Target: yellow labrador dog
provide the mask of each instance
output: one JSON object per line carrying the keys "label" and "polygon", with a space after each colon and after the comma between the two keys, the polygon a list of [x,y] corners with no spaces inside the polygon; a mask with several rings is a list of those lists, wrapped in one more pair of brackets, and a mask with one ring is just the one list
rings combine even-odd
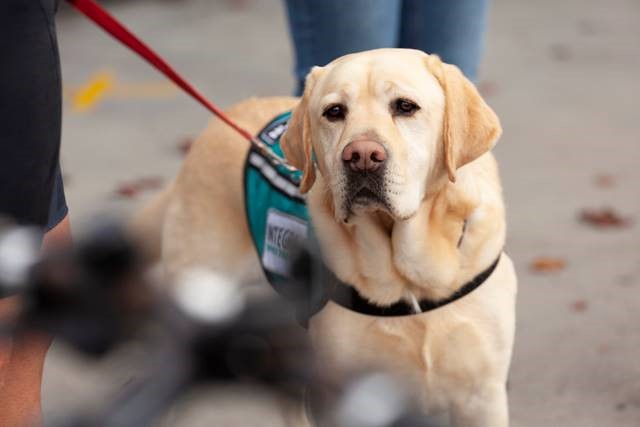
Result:
{"label": "yellow labrador dog", "polygon": [[[490,152],[501,132],[499,120],[474,87],[455,66],[442,63],[438,57],[414,50],[382,49],[345,56],[310,72],[302,99],[284,98],[250,99],[227,110],[231,117],[256,134],[272,117],[293,108],[293,114],[281,142],[288,161],[304,173],[299,191],[307,194],[306,203],[326,266],[374,307],[386,307],[403,301],[416,310],[412,315],[393,317],[363,315],[331,302],[310,321],[310,333],[326,369],[340,370],[366,366],[383,367],[407,376],[419,389],[426,413],[446,414],[453,426],[499,427],[508,426],[506,384],[514,336],[516,279],[512,261],[502,252],[505,239],[505,215],[496,161]],[[205,266],[232,280],[259,280],[263,275],[245,219],[242,175],[249,144],[219,121],[214,119],[192,147],[176,182],[142,212],[136,223],[161,244],[163,265],[171,276],[193,266]],[[456,299],[457,292],[497,261],[497,265],[481,286]],[[434,310],[421,312],[421,302],[450,300],[454,301]]]}

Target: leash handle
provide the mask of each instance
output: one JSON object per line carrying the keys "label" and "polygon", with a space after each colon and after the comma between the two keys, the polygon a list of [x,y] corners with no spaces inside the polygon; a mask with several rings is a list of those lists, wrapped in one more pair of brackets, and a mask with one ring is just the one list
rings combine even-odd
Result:
{"label": "leash handle", "polygon": [[200,93],[197,89],[190,84],[161,57],[97,3],[93,0],[68,0],[73,6],[96,24],[123,44],[135,52],[187,93],[221,120],[254,145],[260,152],[268,157],[275,163],[291,171],[296,171],[294,167],[288,164],[285,159],[277,155],[265,144],[231,119],[221,110]]}

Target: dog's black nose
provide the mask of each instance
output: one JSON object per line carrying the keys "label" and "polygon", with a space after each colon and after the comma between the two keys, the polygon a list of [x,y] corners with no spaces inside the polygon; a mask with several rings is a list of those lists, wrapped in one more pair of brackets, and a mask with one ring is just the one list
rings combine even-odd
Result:
{"label": "dog's black nose", "polygon": [[380,144],[374,141],[368,140],[358,140],[352,142],[345,147],[342,153],[342,159],[346,167],[355,172],[365,173],[375,171],[380,168],[386,160],[387,156],[384,147]]}

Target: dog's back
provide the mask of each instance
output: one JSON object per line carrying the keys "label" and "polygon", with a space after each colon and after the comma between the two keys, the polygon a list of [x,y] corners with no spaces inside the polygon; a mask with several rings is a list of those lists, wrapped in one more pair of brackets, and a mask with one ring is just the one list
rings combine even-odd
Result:
{"label": "dog's back", "polygon": [[[188,152],[176,181],[157,196],[140,211],[131,222],[131,230],[144,243],[151,260],[161,260],[165,271],[171,277],[190,265],[207,266],[237,279],[255,279],[261,275],[247,227],[244,205],[244,192],[242,186],[242,171],[249,143],[218,119],[212,119]],[[299,100],[291,97],[273,97],[269,98],[252,98],[234,105],[226,110],[229,117],[254,134],[278,114],[292,109]],[[231,260],[227,254],[234,254]],[[195,228],[199,233],[192,233]]]}

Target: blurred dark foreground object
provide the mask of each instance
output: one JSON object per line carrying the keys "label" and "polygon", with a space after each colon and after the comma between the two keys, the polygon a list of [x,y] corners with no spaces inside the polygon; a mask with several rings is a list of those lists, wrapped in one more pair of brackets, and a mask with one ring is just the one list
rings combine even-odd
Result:
{"label": "blurred dark foreground object", "polygon": [[[140,370],[145,380],[131,386],[102,414],[68,418],[70,425],[139,426],[148,424],[159,415],[186,389],[201,381],[255,381],[287,395],[299,393],[312,371],[308,362],[311,358],[306,335],[296,324],[291,309],[284,301],[277,299],[247,302],[240,291],[230,284],[216,283],[214,275],[201,274],[193,276],[189,282],[174,285],[171,293],[159,293],[149,281],[139,252],[120,226],[107,220],[77,242],[75,249],[51,254],[42,259],[38,258],[37,238],[29,228],[6,228],[0,232],[0,288],[4,293],[20,294],[23,304],[23,311],[17,323],[10,329],[5,324],[4,333],[18,334],[27,330],[43,331],[68,343],[85,354],[99,358],[124,341],[135,339],[142,340],[147,344],[149,359]],[[201,315],[203,301],[215,312],[209,317]]]}
{"label": "blurred dark foreground object", "polygon": [[2,295],[17,294],[21,296],[23,311],[16,328],[18,334],[24,329],[33,329],[60,337],[84,353],[95,355],[101,355],[121,340],[134,334],[141,318],[148,317],[153,304],[137,253],[121,229],[113,223],[106,222],[79,241],[73,249],[56,252],[40,257],[35,233],[30,228],[11,228],[0,233],[0,288]]}
{"label": "blurred dark foreground object", "polygon": [[[78,242],[74,249],[48,255],[40,260],[33,230],[22,228],[6,228],[0,231],[0,290],[21,294],[25,306],[16,325],[2,331],[15,334],[27,330],[45,331],[68,343],[85,354],[99,358],[126,340],[137,340],[145,343],[147,356],[139,370],[138,380],[124,388],[118,397],[94,413],[70,414],[59,427],[139,427],[153,424],[184,393],[199,383],[237,381],[256,383],[294,402],[303,402],[303,390],[311,384],[305,399],[317,425],[345,427],[432,426],[421,416],[413,416],[411,400],[391,378],[379,374],[357,373],[348,378],[334,378],[316,370],[306,331],[298,326],[291,303],[279,298],[248,301],[239,286],[229,283],[209,271],[199,269],[190,272],[169,286],[155,287],[149,279],[139,251],[119,225],[106,220]],[[171,289],[162,294],[157,288]]]}

